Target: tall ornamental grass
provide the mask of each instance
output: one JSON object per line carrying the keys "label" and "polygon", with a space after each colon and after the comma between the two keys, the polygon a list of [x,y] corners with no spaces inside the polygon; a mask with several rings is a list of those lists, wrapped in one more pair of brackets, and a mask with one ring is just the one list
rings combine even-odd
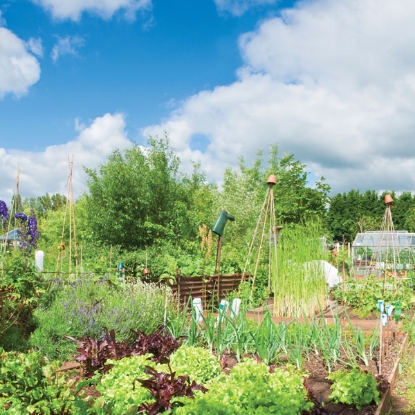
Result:
{"label": "tall ornamental grass", "polygon": [[[322,260],[325,260],[327,255],[323,248],[320,238],[322,234],[320,226],[312,222],[305,225],[297,225],[284,228],[279,237],[277,251],[277,261],[271,261],[277,264],[277,269],[273,269],[274,313],[277,316],[298,317],[314,315],[318,311],[326,306],[327,298],[327,288]],[[276,254],[271,251],[271,256]]]}
{"label": "tall ornamental grass", "polygon": [[75,351],[76,345],[73,341],[63,338],[63,334],[78,338],[89,336],[99,339],[103,334],[103,328],[114,329],[118,341],[126,341],[131,329],[149,334],[164,325],[165,309],[168,315],[177,307],[173,307],[174,298],[168,288],[146,283],[139,281],[125,284],[113,279],[104,278],[97,280],[81,280],[52,285],[53,297],[35,312],[37,327],[30,339],[31,345],[36,349],[50,358],[67,359]]}

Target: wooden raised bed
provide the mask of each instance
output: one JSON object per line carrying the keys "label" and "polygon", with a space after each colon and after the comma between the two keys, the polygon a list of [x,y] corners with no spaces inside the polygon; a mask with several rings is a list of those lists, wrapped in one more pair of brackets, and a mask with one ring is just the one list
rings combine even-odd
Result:
{"label": "wooden raised bed", "polygon": [[[176,276],[176,283],[172,283],[167,280],[161,282],[169,285],[174,293],[180,298],[180,302],[182,305],[186,305],[190,298],[201,298],[203,307],[208,308],[211,306],[217,307],[221,299],[227,298],[234,291],[238,289],[240,283],[246,280],[252,276],[248,274],[232,274],[230,275],[196,276]],[[144,279],[143,282],[157,282],[150,279]]]}

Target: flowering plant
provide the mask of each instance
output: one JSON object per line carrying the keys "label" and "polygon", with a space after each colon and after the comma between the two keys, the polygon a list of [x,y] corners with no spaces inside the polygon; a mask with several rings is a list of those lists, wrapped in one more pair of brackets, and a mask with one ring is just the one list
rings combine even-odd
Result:
{"label": "flowering plant", "polygon": [[5,221],[9,216],[9,214],[7,206],[5,202],[1,200],[0,201],[0,219],[1,221]]}
{"label": "flowering plant", "polygon": [[26,247],[28,252],[32,252],[30,251],[37,248],[37,241],[39,237],[40,233],[37,229],[37,220],[35,215],[32,210],[29,219],[25,213],[19,212],[15,213],[15,217],[19,222],[19,228],[18,233],[20,241],[19,249],[23,251]]}

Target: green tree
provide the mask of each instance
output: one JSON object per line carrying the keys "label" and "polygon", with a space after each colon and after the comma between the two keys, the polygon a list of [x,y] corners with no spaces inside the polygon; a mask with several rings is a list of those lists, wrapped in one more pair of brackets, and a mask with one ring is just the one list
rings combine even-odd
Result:
{"label": "green tree", "polygon": [[267,180],[270,174],[276,175],[277,183],[273,186],[275,211],[277,224],[284,225],[309,221],[309,219],[320,220],[325,216],[330,187],[326,184],[324,178],[317,182],[315,188],[310,188],[307,181],[308,175],[305,165],[295,160],[293,155],[278,156],[278,145],[273,145],[270,149],[268,161],[264,163],[262,150],[258,153],[257,158],[250,168],[241,157],[239,161],[238,169],[229,168],[225,170],[223,185],[219,200],[218,214],[220,209],[225,209],[235,217],[235,223],[228,226],[226,239],[231,240],[233,245],[237,245],[239,250],[243,248],[244,254],[252,238],[268,191]]}
{"label": "green tree", "polygon": [[169,145],[168,138],[150,138],[148,147],[135,146],[123,152],[115,151],[109,158],[108,162],[100,166],[98,170],[85,169],[89,177],[89,193],[85,195],[87,223],[96,240],[102,244],[117,245],[130,249],[151,246],[157,241],[164,240],[184,246],[188,240],[197,240],[198,227],[194,225],[200,218],[194,220],[193,215],[197,209],[194,203],[206,189],[203,189],[203,175],[197,172],[197,166],[191,178],[178,173],[180,161]]}
{"label": "green tree", "polygon": [[394,226],[395,230],[407,230],[406,225],[406,218],[410,215],[411,209],[415,208],[415,200],[410,192],[404,192],[393,202],[391,207]]}

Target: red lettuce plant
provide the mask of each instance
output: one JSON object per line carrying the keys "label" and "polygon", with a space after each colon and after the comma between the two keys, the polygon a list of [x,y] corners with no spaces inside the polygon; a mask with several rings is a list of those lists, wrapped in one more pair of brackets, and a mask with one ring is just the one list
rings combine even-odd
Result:
{"label": "red lettuce plant", "polygon": [[77,354],[74,354],[74,359],[83,365],[84,376],[91,377],[97,370],[104,373],[113,366],[106,364],[108,359],[117,360],[134,355],[143,355],[149,353],[153,355],[152,360],[158,363],[167,363],[169,358],[170,354],[177,350],[180,345],[179,341],[170,335],[165,334],[163,329],[147,335],[143,332],[138,332],[131,330],[132,334],[130,338],[127,342],[117,342],[114,330],[109,331],[104,326],[104,336],[98,340],[88,336],[84,336],[79,340],[71,336],[65,335],[64,337],[74,341],[78,344],[77,350]]}
{"label": "red lettuce plant", "polygon": [[155,415],[171,409],[175,406],[179,406],[183,404],[173,398],[182,397],[194,398],[194,390],[200,390],[205,393],[207,390],[204,386],[196,384],[195,380],[191,382],[187,375],[178,376],[176,377],[169,364],[170,373],[159,372],[155,369],[147,365],[145,372],[152,376],[148,379],[137,379],[137,381],[141,383],[142,386],[148,389],[155,399],[155,402],[142,404],[138,409],[138,413],[145,413],[148,415]]}

